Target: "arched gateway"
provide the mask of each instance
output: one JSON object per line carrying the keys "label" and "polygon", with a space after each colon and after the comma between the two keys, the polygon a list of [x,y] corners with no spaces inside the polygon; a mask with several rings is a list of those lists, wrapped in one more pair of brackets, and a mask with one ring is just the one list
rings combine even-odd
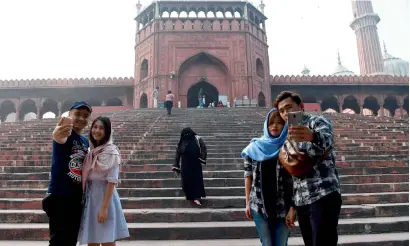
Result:
{"label": "arched gateway", "polygon": [[210,103],[214,102],[218,102],[219,93],[217,88],[211,84],[205,81],[200,81],[194,85],[189,88],[187,95],[187,107],[195,107],[199,106],[199,104],[198,95],[201,88],[202,88],[205,96],[205,104],[207,107]]}
{"label": "arched gateway", "polygon": [[220,93],[225,94],[229,94],[229,80],[228,69],[224,62],[214,56],[204,52],[201,52],[189,58],[180,65],[179,74],[180,74],[178,83],[179,93],[179,99],[182,103],[182,107],[197,107],[199,104],[198,96],[201,88],[203,89],[205,96],[205,106],[207,107],[212,102],[218,102]]}

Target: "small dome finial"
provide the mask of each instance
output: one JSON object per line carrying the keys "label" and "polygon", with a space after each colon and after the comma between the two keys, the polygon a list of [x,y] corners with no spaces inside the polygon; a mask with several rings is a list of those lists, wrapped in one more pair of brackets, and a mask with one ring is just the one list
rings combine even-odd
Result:
{"label": "small dome finial", "polygon": [[384,53],[388,54],[387,53],[387,49],[385,41],[383,40]]}
{"label": "small dome finial", "polygon": [[141,5],[140,0],[138,0],[137,4],[136,5],[137,10],[137,14],[140,14],[142,6],[142,3]]}
{"label": "small dome finial", "polygon": [[339,65],[343,64],[341,62],[340,54],[339,50],[337,50],[338,60],[338,65]]}
{"label": "small dome finial", "polygon": [[263,0],[261,0],[260,5],[259,6],[262,13],[264,14],[264,11],[265,5]]}
{"label": "small dome finial", "polygon": [[301,75],[309,75],[310,73],[310,71],[304,63],[304,67],[301,73],[303,74]]}

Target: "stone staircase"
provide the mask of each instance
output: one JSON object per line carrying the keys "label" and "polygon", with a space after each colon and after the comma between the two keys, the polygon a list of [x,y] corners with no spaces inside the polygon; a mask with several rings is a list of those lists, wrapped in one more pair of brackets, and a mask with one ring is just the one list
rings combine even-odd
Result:
{"label": "stone staircase", "polygon": [[[260,245],[253,222],[247,220],[244,215],[244,190],[243,163],[239,152],[248,144],[250,139],[261,135],[263,122],[267,109],[214,108],[210,109],[175,109],[172,116],[167,116],[163,110],[131,110],[109,114],[113,122],[115,143],[119,146],[124,161],[121,174],[122,182],[118,189],[132,238],[138,245],[239,245]],[[377,118],[354,115],[327,114],[334,124],[337,155],[343,201],[339,230],[340,245],[408,245],[409,241],[408,153],[408,119]],[[51,159],[51,136],[56,120],[45,120],[28,122],[6,123],[0,126],[0,240],[45,240],[48,236],[47,216],[41,211],[41,201],[48,184]],[[204,140],[208,148],[208,163],[204,170],[204,179],[207,197],[202,208],[195,207],[185,200],[179,182],[170,171],[181,128],[191,126]],[[299,228],[292,230],[290,245],[303,245]],[[192,240],[185,243],[177,240]],[[129,245],[125,242],[118,245]]]}

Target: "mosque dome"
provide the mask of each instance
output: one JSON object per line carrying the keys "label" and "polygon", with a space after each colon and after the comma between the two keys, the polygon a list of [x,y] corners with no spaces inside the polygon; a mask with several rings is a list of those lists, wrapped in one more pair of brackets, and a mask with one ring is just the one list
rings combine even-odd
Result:
{"label": "mosque dome", "polygon": [[339,51],[338,53],[338,65],[334,71],[332,75],[341,76],[353,76],[355,75],[354,72],[353,72],[349,70],[345,67],[343,66],[341,61]]}
{"label": "mosque dome", "polygon": [[387,52],[386,46],[384,43],[384,53],[383,57],[384,67],[385,72],[393,76],[409,76],[409,62],[393,56],[388,53]]}

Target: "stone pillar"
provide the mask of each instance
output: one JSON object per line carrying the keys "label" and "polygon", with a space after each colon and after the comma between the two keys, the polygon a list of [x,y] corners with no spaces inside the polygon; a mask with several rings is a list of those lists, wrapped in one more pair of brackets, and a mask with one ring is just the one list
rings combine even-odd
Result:
{"label": "stone pillar", "polygon": [[384,113],[384,109],[383,104],[384,106],[384,100],[383,96],[379,96],[378,98],[377,96],[378,105],[380,106],[380,110],[379,108],[380,115],[377,116],[385,116]]}
{"label": "stone pillar", "polygon": [[62,114],[62,102],[59,101],[57,107],[58,105],[58,113],[57,118],[60,118]]}
{"label": "stone pillar", "polygon": [[397,99],[397,102],[400,113],[401,118],[402,117],[404,112],[405,111],[403,107],[404,105],[404,97],[399,96]]}
{"label": "stone pillar", "polygon": [[37,110],[36,119],[41,119],[41,107],[37,107]]}
{"label": "stone pillar", "polygon": [[36,119],[40,119],[42,118],[40,114],[41,114],[42,103],[42,99],[41,98],[37,98],[39,99],[36,99],[35,105],[37,110],[36,117]]}
{"label": "stone pillar", "polygon": [[20,98],[19,100],[15,102],[16,116],[15,115],[16,119],[15,120],[16,122],[19,121],[20,106],[21,102],[20,103]]}
{"label": "stone pillar", "polygon": [[339,113],[343,113],[343,108],[344,96],[337,96],[339,109]]}

